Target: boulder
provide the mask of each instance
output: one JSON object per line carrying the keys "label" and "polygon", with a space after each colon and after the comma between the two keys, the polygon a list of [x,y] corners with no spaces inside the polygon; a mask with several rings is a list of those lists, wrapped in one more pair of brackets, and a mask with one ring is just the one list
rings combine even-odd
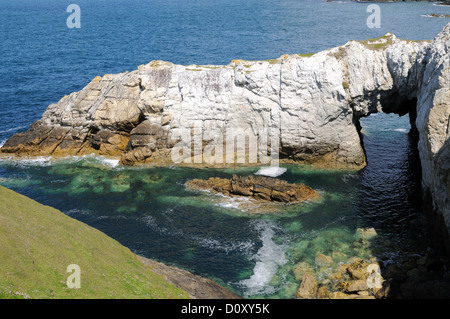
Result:
{"label": "boulder", "polygon": [[370,275],[367,271],[368,264],[365,260],[361,259],[357,259],[351,263],[347,268],[347,271],[353,279],[357,280],[361,279],[365,279]]}
{"label": "boulder", "polygon": [[328,299],[330,294],[330,293],[326,286],[322,286],[318,288],[317,295],[317,299]]}
{"label": "boulder", "polygon": [[333,292],[329,294],[329,299],[375,299],[375,297],[373,296],[354,294],[347,294],[343,292],[337,291],[338,292]]}
{"label": "boulder", "polygon": [[308,272],[303,275],[303,277],[300,286],[297,292],[297,297],[303,299],[312,299],[316,298],[318,288],[318,284],[313,274]]}
{"label": "boulder", "polygon": [[340,282],[338,286],[339,289],[344,292],[349,293],[356,293],[358,292],[367,290],[368,288],[366,281],[361,279],[362,280],[344,281]]}

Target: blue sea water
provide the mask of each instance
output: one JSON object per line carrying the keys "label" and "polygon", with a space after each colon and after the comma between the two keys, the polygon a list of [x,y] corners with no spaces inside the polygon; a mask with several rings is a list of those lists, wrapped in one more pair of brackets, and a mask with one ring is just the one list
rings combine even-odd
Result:
{"label": "blue sea water", "polygon": [[[206,195],[187,191],[183,184],[191,177],[230,176],[235,170],[210,170],[181,168],[141,169],[121,167],[108,160],[90,157],[51,162],[44,158],[27,161],[1,161],[0,166],[0,183],[99,229],[139,254],[187,269],[213,279],[246,297],[293,298],[299,283],[293,270],[299,262],[306,261],[314,265],[314,258],[320,253],[341,257],[372,256],[391,261],[402,255],[421,255],[427,250],[428,244],[420,223],[422,212],[418,202],[420,186],[417,158],[409,136],[409,118],[378,114],[362,120],[368,167],[358,172],[322,171],[303,166],[289,166],[282,178],[292,182],[303,182],[323,192],[323,202],[286,209],[282,214],[251,216],[239,210],[236,203],[224,203]],[[367,28],[368,4],[347,1],[327,2],[323,0],[227,0],[152,0],[73,0],[69,1],[45,0],[1,0],[0,7],[0,145],[14,133],[26,130],[32,122],[39,119],[49,104],[56,102],[65,95],[82,89],[94,76],[127,71],[152,60],[164,60],[181,64],[227,64],[234,59],[258,60],[276,58],[284,54],[315,52],[343,44],[351,39],[364,40],[392,32],[400,38],[417,40],[432,39],[450,19],[426,17],[431,13],[450,14],[450,8],[429,3],[378,3],[381,9],[381,28]],[[68,29],[66,7],[74,2],[81,7],[81,29]],[[377,241],[368,246],[358,242],[355,234],[357,227],[374,227],[378,232]],[[238,169],[239,174],[254,174],[256,168]]]}

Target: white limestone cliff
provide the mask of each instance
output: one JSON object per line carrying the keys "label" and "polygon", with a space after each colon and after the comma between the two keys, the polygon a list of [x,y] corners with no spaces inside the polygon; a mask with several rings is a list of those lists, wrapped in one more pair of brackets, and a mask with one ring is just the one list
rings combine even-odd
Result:
{"label": "white limestone cliff", "polygon": [[422,185],[424,190],[429,193],[433,207],[434,219],[438,220],[440,235],[445,238],[446,249],[450,251],[449,243],[450,217],[450,57],[449,53],[450,43],[450,27],[448,26],[438,35],[427,49],[420,54],[424,65],[423,72],[419,86],[418,94],[416,126],[419,133],[419,140],[418,147],[422,170]]}

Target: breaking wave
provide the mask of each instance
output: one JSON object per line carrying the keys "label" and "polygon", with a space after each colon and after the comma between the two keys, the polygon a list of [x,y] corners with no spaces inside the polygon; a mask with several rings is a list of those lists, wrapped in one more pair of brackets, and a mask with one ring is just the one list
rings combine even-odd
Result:
{"label": "breaking wave", "polygon": [[260,231],[260,238],[262,245],[256,254],[252,258],[256,263],[253,270],[253,274],[249,279],[242,280],[238,283],[245,292],[245,297],[248,297],[260,294],[269,294],[274,292],[275,288],[269,284],[274,275],[277,273],[278,268],[286,263],[287,261],[285,253],[288,247],[284,245],[278,245],[274,242],[273,237],[275,234],[275,225],[273,221],[265,220],[257,220],[255,226],[258,231]]}
{"label": "breaking wave", "polygon": [[[84,155],[82,156],[70,156],[62,158],[55,159],[50,156],[43,156],[20,158],[6,158],[0,159],[0,161],[6,162],[10,162],[15,165],[32,166],[49,166],[59,164],[73,164],[83,162],[95,164],[99,164],[103,166],[107,166],[113,168],[119,167],[119,159],[107,158],[102,156],[92,155]],[[4,143],[6,141],[0,141],[0,148]]]}

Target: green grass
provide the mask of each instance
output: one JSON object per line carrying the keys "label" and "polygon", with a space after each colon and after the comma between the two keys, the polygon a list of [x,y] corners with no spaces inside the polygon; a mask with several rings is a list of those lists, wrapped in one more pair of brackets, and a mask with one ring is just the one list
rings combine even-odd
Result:
{"label": "green grass", "polygon": [[[41,299],[54,298],[93,298],[97,299],[108,298],[154,298],[169,299],[188,298],[188,294],[168,282],[161,276],[153,272],[149,266],[145,265],[127,248],[98,230],[67,216],[55,209],[38,203],[26,197],[0,186],[0,298],[37,298]],[[68,288],[66,282],[69,274],[66,267],[71,264],[78,264],[81,270],[81,287],[77,289]]]}
{"label": "green grass", "polygon": [[365,40],[366,41],[358,41],[367,47],[368,48],[373,50],[377,50],[382,49],[392,44],[393,43],[392,38],[392,36],[388,35],[385,35],[378,38]]}
{"label": "green grass", "polygon": [[191,69],[193,68],[187,68],[184,70],[189,71],[195,71],[196,72],[203,71],[203,69],[199,68]]}
{"label": "green grass", "polygon": [[310,57],[314,55],[316,53],[300,53],[302,54],[297,54],[298,56],[303,57]]}
{"label": "green grass", "polygon": [[264,60],[265,62],[269,62],[271,64],[279,64],[282,62],[278,59],[267,59],[269,60]]}
{"label": "green grass", "polygon": [[201,66],[204,68],[214,70],[222,68],[224,68],[224,66],[219,65],[215,66],[203,65],[205,66]]}

